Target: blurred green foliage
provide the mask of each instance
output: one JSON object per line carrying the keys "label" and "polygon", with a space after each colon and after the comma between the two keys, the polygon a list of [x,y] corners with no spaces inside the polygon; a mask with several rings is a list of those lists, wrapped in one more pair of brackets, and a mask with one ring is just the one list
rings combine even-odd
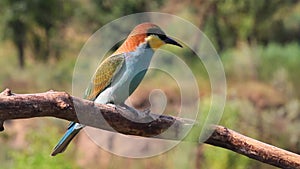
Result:
{"label": "blurred green foliage", "polygon": [[60,48],[55,44],[55,38],[60,38],[57,33],[62,30],[65,25],[70,19],[73,14],[73,9],[76,5],[75,1],[71,1],[51,0],[47,1],[33,0],[24,1],[20,0],[2,0],[0,4],[2,7],[1,11],[5,14],[1,18],[2,22],[4,25],[5,38],[11,39],[18,51],[19,65],[22,69],[25,65],[25,61],[24,57],[25,53],[25,48],[31,46],[34,53],[33,57],[38,60],[47,61],[51,55],[57,57],[59,57]]}
{"label": "blurred green foliage", "polygon": [[[70,152],[64,156],[51,157],[49,153],[53,149],[48,145],[53,145],[58,141],[54,136],[59,134],[58,129],[49,127],[48,126],[54,124],[50,121],[46,121],[44,118],[44,123],[40,122],[35,129],[31,129],[27,131],[26,138],[26,144],[29,144],[22,149],[16,150],[7,150],[10,161],[12,161],[10,168],[19,169],[41,169],[39,168],[48,169],[62,169],[60,168],[69,169],[74,169],[79,168],[76,163],[72,162],[72,156],[71,151],[72,153],[72,147],[70,147]],[[46,134],[40,134],[42,133],[48,133]]]}
{"label": "blurred green foliage", "polygon": [[262,79],[268,81],[272,80],[276,74],[279,72],[276,70],[280,70],[284,69],[287,73],[288,71],[288,79],[285,79],[292,82],[295,86],[295,87],[300,85],[300,81],[298,72],[299,70],[300,64],[299,60],[300,52],[300,48],[299,44],[294,42],[286,45],[280,45],[275,43],[271,43],[269,44],[264,48],[259,49],[261,54],[257,57],[261,57],[261,62],[259,67],[258,70]]}
{"label": "blurred green foliage", "polygon": [[144,1],[142,0],[101,0],[103,1],[97,0],[92,0],[93,5],[94,3],[95,10],[93,14],[94,14],[95,21],[101,24],[102,25],[111,21],[117,18],[128,15],[134,13],[149,11],[151,11],[157,9],[163,4],[163,0]]}
{"label": "blurred green foliage", "polygon": [[[295,152],[300,152],[299,114],[300,104],[299,100],[300,94],[298,87],[300,83],[298,72],[300,72],[300,2],[296,0],[251,0],[196,0],[185,2],[170,0],[143,1],[75,0],[70,1],[58,0],[43,1],[37,0],[1,0],[0,5],[0,37],[0,89],[8,87],[17,93],[26,93],[43,92],[50,89],[71,92],[72,75],[77,56],[82,46],[92,33],[105,24],[122,16],[138,12],[150,11],[169,12],[193,21],[211,40],[219,53],[224,65],[228,84],[228,98],[221,122],[221,124],[244,134]],[[64,128],[48,119],[39,121],[39,126],[19,132],[26,132],[25,140],[29,146],[18,149],[9,143],[14,139],[13,134],[1,133],[0,142],[2,146],[0,156],[1,167],[8,168],[79,168],[72,144],[64,155],[53,158],[49,156],[52,148],[64,130]],[[203,145],[197,148],[195,144],[181,143],[174,149],[158,157],[141,160],[135,160],[118,157],[104,157],[112,161],[107,168],[119,168],[125,166],[129,168],[252,168],[274,168],[229,151],[211,146]],[[205,68],[195,57],[191,57],[193,53],[183,50],[180,54],[192,70],[196,77],[202,94],[201,103],[202,119],[210,106],[210,84]],[[272,88],[277,94],[265,99],[270,102],[277,97],[283,100],[281,105],[272,105],[262,108],[255,103],[258,94],[258,101],[267,93],[265,88]],[[255,81],[255,85],[245,88],[248,81]],[[259,85],[267,86],[257,93]],[[152,78],[149,85],[156,83]],[[238,86],[245,86],[240,91]]]}
{"label": "blurred green foliage", "polygon": [[204,31],[210,38],[213,42],[217,49],[222,50],[236,46],[239,41],[246,41],[249,43],[257,42],[265,45],[270,42],[274,42],[282,44],[297,41],[299,42],[300,36],[300,24],[299,20],[300,16],[299,2],[294,0],[281,1],[279,0],[267,0],[263,1],[257,0],[248,1],[242,0],[232,0],[220,1],[216,0],[210,1],[205,1],[197,0],[195,2],[194,11],[198,14],[202,12],[203,17],[200,21]]}

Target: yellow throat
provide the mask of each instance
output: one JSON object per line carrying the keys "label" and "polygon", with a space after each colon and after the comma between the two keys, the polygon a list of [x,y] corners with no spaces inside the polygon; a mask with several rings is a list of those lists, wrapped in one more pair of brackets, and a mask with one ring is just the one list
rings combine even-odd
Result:
{"label": "yellow throat", "polygon": [[165,42],[161,40],[158,36],[154,35],[150,35],[152,36],[149,36],[145,39],[149,44],[152,49],[156,49],[160,47],[165,44]]}

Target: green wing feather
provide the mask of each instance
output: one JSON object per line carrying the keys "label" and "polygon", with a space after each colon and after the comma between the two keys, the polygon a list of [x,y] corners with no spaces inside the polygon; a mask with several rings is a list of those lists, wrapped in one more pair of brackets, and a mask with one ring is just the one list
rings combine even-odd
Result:
{"label": "green wing feather", "polygon": [[113,79],[114,76],[118,73],[122,66],[124,62],[125,57],[124,59],[123,53],[118,55],[114,55],[107,58],[100,64],[95,73],[93,76],[92,80],[87,89],[85,93],[84,98],[90,100],[95,100],[98,95],[107,87],[108,87]]}

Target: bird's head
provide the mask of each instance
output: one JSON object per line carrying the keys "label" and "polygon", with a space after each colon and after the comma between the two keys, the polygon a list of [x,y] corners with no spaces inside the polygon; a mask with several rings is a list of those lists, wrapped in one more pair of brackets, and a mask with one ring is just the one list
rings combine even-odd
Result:
{"label": "bird's head", "polygon": [[183,47],[179,43],[167,36],[161,29],[161,28],[154,24],[150,23],[143,23],[136,26],[129,35],[125,41],[118,49],[115,53],[115,54],[119,54],[121,53],[134,51],[136,48],[142,44],[147,43],[147,46],[155,50],[156,49],[166,44],[177,45],[175,46]]}

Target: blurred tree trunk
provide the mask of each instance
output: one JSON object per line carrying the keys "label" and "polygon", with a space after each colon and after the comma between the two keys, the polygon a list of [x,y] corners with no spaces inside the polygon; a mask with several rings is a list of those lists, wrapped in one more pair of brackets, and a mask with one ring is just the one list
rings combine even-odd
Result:
{"label": "blurred tree trunk", "polygon": [[16,44],[17,46],[18,54],[19,66],[22,70],[25,66],[24,55],[24,42],[20,42]]}
{"label": "blurred tree trunk", "polygon": [[13,18],[8,24],[10,29],[11,29],[12,33],[12,38],[13,42],[17,49],[18,53],[19,66],[22,70],[25,66],[24,51],[26,38],[27,26],[25,22],[20,19],[20,17],[15,17],[17,18]]}
{"label": "blurred tree trunk", "polygon": [[[195,11],[195,15],[197,16],[198,20],[197,19],[198,28],[201,30],[203,30],[206,22],[207,22],[208,18],[211,17],[215,29],[216,39],[218,45],[218,49],[222,51],[224,49],[224,45],[221,37],[221,31],[218,23],[219,13],[217,4],[218,2],[214,0],[209,1],[203,0],[199,0],[192,2],[194,3]],[[201,41],[201,36],[200,34],[196,36],[196,39],[194,43],[194,49],[197,51],[201,44],[199,44]]]}
{"label": "blurred tree trunk", "polygon": [[217,3],[213,3],[212,5],[211,3],[211,10],[213,14],[214,12],[214,15],[212,15],[214,27],[215,27],[215,35],[217,38],[216,37],[216,42],[218,46],[218,50],[221,51],[223,51],[225,47],[224,42],[223,44],[222,38],[221,29],[218,22],[218,19],[220,16],[218,9]]}
{"label": "blurred tree trunk", "polygon": [[196,163],[196,167],[195,165],[196,169],[202,169],[202,161],[203,163],[205,156],[204,158],[203,149],[203,145],[200,144],[197,148],[196,153],[196,160],[197,158]]}
{"label": "blurred tree trunk", "polygon": [[45,28],[46,38],[45,36],[46,40],[45,55],[45,61],[49,58],[50,52],[50,35],[51,37],[50,32],[51,26]]}

